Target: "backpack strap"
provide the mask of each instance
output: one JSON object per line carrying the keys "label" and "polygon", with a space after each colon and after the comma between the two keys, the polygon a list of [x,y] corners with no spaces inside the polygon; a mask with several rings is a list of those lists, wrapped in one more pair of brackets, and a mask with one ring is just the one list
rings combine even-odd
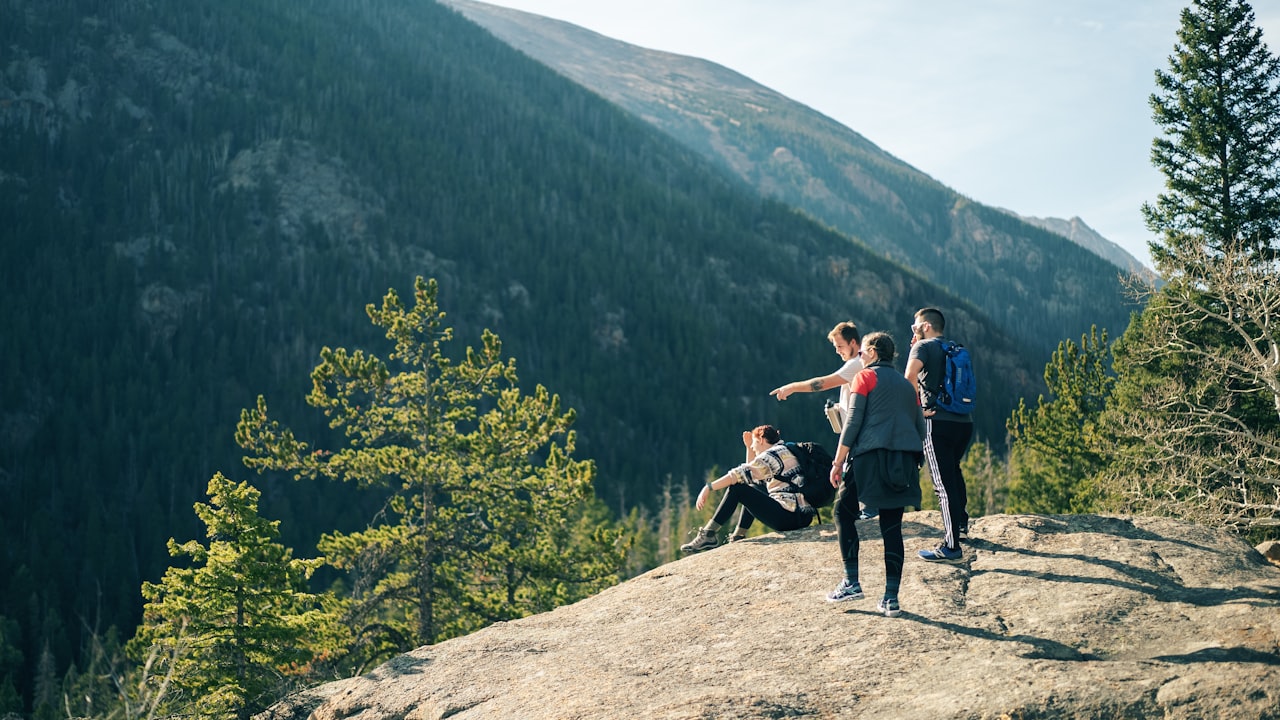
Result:
{"label": "backpack strap", "polygon": [[929,402],[921,407],[925,410],[938,409],[938,398],[946,392],[946,380],[950,366],[952,362],[950,354],[952,346],[957,344],[951,340],[941,339],[938,344],[943,353],[940,366],[941,371],[938,375],[936,387],[929,394]]}

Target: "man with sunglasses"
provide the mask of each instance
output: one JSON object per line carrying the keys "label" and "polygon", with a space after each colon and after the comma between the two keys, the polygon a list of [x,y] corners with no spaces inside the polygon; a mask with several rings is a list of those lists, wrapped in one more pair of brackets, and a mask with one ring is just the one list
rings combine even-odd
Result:
{"label": "man with sunglasses", "polygon": [[933,549],[919,551],[920,557],[926,561],[959,564],[964,559],[959,543],[960,535],[967,535],[968,522],[966,485],[960,463],[972,440],[973,422],[969,415],[950,412],[936,406],[936,397],[943,386],[946,358],[945,320],[941,310],[928,307],[916,311],[912,325],[913,339],[904,375],[916,388],[924,414],[927,430],[924,445],[924,452],[940,505],[944,534],[943,542]]}

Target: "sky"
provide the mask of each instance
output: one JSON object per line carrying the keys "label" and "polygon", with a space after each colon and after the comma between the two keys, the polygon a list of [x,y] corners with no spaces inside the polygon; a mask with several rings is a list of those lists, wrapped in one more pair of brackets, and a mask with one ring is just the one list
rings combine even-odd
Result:
{"label": "sky", "polygon": [[[634,45],[714,61],[834,119],[894,155],[974,201],[1037,217],[1078,218],[1149,266],[1148,242],[1156,238],[1144,226],[1140,206],[1157,198],[1165,179],[1150,163],[1151,143],[1160,131],[1150,118],[1155,70],[1167,70],[1185,0],[907,0],[483,0],[490,3],[561,20]],[[1280,0],[1253,0],[1256,21],[1272,54],[1280,53]]]}

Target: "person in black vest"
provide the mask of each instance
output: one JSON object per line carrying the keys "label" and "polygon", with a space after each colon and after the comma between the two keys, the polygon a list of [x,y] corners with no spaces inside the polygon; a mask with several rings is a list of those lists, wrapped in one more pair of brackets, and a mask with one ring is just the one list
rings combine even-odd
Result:
{"label": "person in black vest", "polygon": [[879,525],[884,546],[885,590],[878,608],[887,617],[897,617],[901,612],[898,596],[905,556],[902,532],[902,518],[906,507],[919,507],[921,500],[919,477],[925,423],[913,388],[893,365],[895,346],[891,337],[880,331],[864,337],[861,350],[865,368],[853,378],[851,407],[834,459],[829,482],[838,487],[835,503],[835,518],[839,546],[844,567],[844,578],[827,598],[831,603],[863,598],[859,580],[859,540],[856,526],[860,500],[879,509]]}
{"label": "person in black vest", "polygon": [[969,415],[952,413],[937,407],[935,397],[943,385],[946,357],[944,332],[945,322],[943,314],[936,308],[928,307],[916,311],[912,325],[913,341],[904,376],[916,387],[925,418],[927,430],[924,451],[940,506],[944,534],[943,541],[935,548],[918,552],[921,558],[930,562],[959,563],[964,561],[958,538],[967,533],[969,519],[967,511],[967,490],[961,466],[961,461],[972,439],[973,421]]}
{"label": "person in black vest", "polygon": [[710,521],[698,530],[694,539],[679,549],[686,554],[715,548],[720,544],[718,532],[740,505],[744,509],[730,541],[742,539],[756,518],[771,528],[782,532],[810,526],[817,511],[807,503],[793,482],[800,471],[799,459],[782,441],[779,431],[771,425],[763,425],[743,433],[743,441],[747,449],[747,461],[706,484],[698,494],[695,505],[701,511],[713,491],[728,488]]}

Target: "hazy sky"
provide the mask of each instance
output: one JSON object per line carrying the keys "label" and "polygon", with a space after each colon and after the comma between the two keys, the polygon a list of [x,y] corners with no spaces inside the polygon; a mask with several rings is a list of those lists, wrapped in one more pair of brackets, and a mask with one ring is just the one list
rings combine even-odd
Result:
{"label": "hazy sky", "polygon": [[[1147,232],[1139,208],[1162,190],[1163,178],[1149,163],[1150,144],[1157,133],[1147,99],[1154,90],[1154,70],[1167,69],[1181,12],[1190,0],[907,0],[485,0],[496,4],[566,21],[628,43],[714,61],[837,120],[889,152],[972,199],[1032,217],[1077,217],[1148,264]],[[1280,0],[1255,0],[1252,5],[1271,53],[1280,52]]]}

